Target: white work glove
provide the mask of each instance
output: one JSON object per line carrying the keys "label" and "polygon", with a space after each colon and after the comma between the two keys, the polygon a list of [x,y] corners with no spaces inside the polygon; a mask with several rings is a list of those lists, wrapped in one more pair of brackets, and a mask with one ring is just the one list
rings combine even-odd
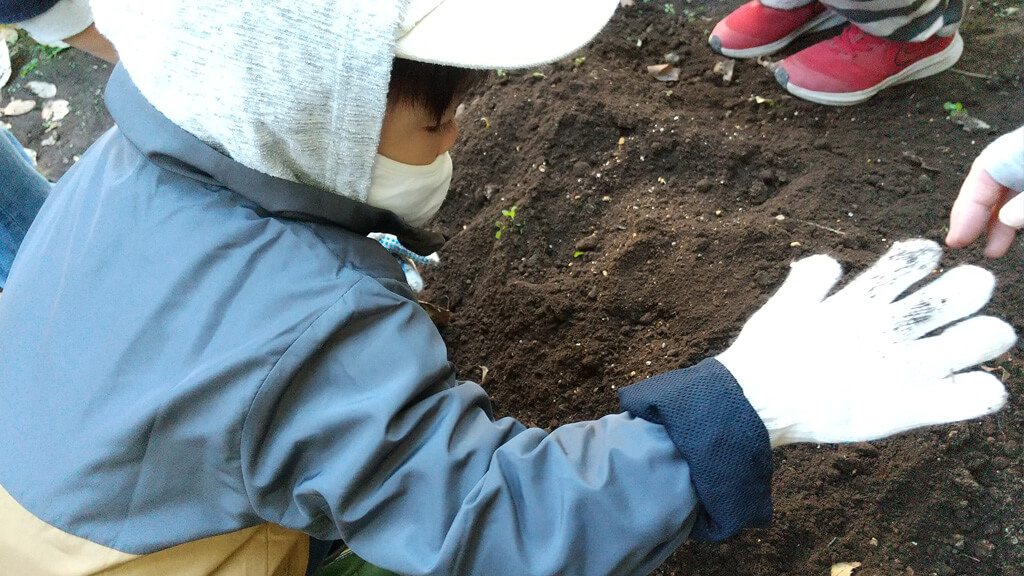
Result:
{"label": "white work glove", "polygon": [[433,253],[428,256],[422,256],[405,248],[394,235],[374,232],[367,235],[372,239],[376,240],[390,252],[400,263],[409,285],[416,293],[424,289],[424,281],[416,266],[435,266],[441,262],[437,253]]}
{"label": "white work glove", "polygon": [[828,443],[870,441],[922,426],[965,420],[993,412],[1004,406],[1007,391],[997,378],[982,371],[958,372],[1008,351],[1017,337],[1009,324],[992,317],[978,316],[956,324],[937,335],[924,336],[976,312],[989,301],[995,280],[990,272],[975,266],[958,266],[915,292],[897,300],[911,285],[929,275],[940,261],[941,249],[935,242],[919,239],[896,243],[878,262],[835,294],[827,296],[843,274],[838,263],[826,255],[817,255],[793,263],[788,277],[776,294],[748,320],[734,344],[716,358],[730,371],[765,424],[773,447],[796,442]]}

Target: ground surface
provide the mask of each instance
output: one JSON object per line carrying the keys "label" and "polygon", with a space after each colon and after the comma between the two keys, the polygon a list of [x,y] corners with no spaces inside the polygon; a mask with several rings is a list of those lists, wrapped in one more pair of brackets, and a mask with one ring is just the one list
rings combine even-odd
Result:
{"label": "ground surface", "polygon": [[[449,201],[434,224],[452,239],[442,252],[443,267],[427,271],[424,299],[452,312],[444,333],[461,377],[481,381],[493,396],[496,412],[547,428],[617,410],[616,389],[646,376],[690,364],[722,350],[783,278],[792,259],[822,251],[835,255],[851,270],[860,270],[897,239],[920,236],[942,241],[950,206],[971,162],[986,143],[1022,122],[1021,60],[1024,44],[1020,15],[994,2],[973,1],[963,31],[967,48],[955,71],[889,90],[863,106],[829,109],[787,97],[761,65],[738,61],[730,84],[711,71],[719,59],[705,47],[707,30],[737,2],[703,5],[639,0],[634,8],[621,9],[596,42],[573,58],[534,70],[495,76],[467,102],[461,116],[463,139],[455,151],[456,173]],[[1024,570],[1024,383],[1020,345],[987,368],[1004,378],[1012,394],[1010,405],[993,418],[919,431],[869,445],[789,447],[776,452],[775,521],[769,529],[746,531],[724,544],[686,543],[657,573],[708,576],[822,576],[837,562],[862,562],[855,575],[1019,576]],[[110,122],[97,97],[108,68],[70,50],[52,57],[22,40],[14,51],[15,76],[3,97],[29,97],[23,82],[48,78],[71,103],[72,114],[56,129],[57,143],[41,147],[46,134],[37,114],[7,119],[23,142],[39,151],[40,170],[56,179]],[[987,312],[1004,317],[1024,334],[1022,251],[1019,242],[1006,258],[989,263],[1001,282]],[[959,103],[993,130],[968,132],[946,119],[945,102]],[[680,80],[664,84],[647,75],[646,66],[663,62],[668,52],[679,56]],[[978,248],[950,252],[943,266],[982,260]]]}

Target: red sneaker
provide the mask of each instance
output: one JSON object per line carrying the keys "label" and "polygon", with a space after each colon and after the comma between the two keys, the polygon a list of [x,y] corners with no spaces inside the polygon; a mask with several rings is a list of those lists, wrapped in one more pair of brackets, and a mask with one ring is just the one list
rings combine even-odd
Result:
{"label": "red sneaker", "polygon": [[781,61],[775,72],[776,79],[790,93],[803,99],[826,105],[851,105],[865,101],[887,87],[936,74],[953,66],[963,53],[963,42],[959,33],[946,37],[935,36],[923,42],[898,42],[870,36],[852,24],[838,36],[811,46]]}
{"label": "red sneaker", "polygon": [[759,0],[752,0],[735,10],[717,24],[709,36],[709,43],[714,51],[733,58],[753,58],[774,53],[785,46],[804,33],[830,28],[843,23],[845,19],[816,1],[802,7],[789,10],[776,9],[762,5]]}

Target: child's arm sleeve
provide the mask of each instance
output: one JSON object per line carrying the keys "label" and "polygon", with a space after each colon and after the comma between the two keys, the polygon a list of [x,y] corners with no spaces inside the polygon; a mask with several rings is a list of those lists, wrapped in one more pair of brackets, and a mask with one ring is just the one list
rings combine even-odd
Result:
{"label": "child's arm sleeve", "polygon": [[5,24],[11,24],[20,22],[39,15],[47,11],[61,0],[0,0],[0,23]]}
{"label": "child's arm sleeve", "polygon": [[624,413],[560,427],[552,432],[527,428],[512,419],[493,420],[487,394],[476,384],[456,382],[444,343],[423,311],[413,302],[398,298],[371,280],[364,280],[309,328],[281,359],[253,402],[243,430],[242,469],[250,502],[263,518],[326,540],[343,539],[356,553],[373,564],[402,574],[642,574],[654,569],[685,539],[697,517],[698,502],[690,467],[663,426]]}
{"label": "child's arm sleeve", "polygon": [[[15,22],[39,43],[59,47],[68,46],[62,41],[83,31],[94,22],[88,0],[61,0],[56,2],[46,0],[41,2],[18,2],[20,10],[0,10],[4,20]],[[0,0],[5,4],[9,3],[5,0]]]}

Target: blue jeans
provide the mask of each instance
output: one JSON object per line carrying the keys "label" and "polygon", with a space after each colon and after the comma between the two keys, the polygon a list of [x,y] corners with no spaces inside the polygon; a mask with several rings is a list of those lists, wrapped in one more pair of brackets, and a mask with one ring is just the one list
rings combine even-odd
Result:
{"label": "blue jeans", "polygon": [[30,225],[38,212],[50,189],[51,184],[35,170],[29,157],[13,135],[5,129],[0,128],[0,290],[5,285],[16,253],[21,244]]}

